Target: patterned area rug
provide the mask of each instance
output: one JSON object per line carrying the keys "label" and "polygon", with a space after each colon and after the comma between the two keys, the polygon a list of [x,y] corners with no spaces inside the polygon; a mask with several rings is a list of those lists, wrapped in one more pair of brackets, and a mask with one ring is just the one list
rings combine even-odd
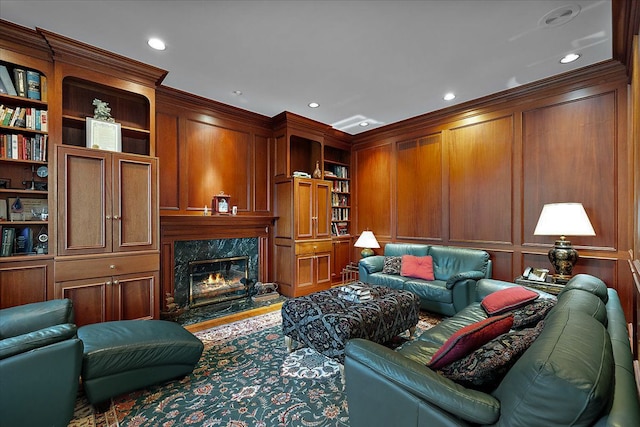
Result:
{"label": "patterned area rug", "polygon": [[[347,402],[341,373],[335,371],[340,365],[314,352],[306,351],[296,354],[299,371],[285,374],[285,361],[295,359],[294,353],[288,354],[282,333],[280,312],[278,311],[203,331],[195,334],[205,345],[203,356],[193,373],[187,377],[116,397],[106,412],[96,413],[80,392],[71,427],[179,426],[183,425],[244,427],[299,426],[348,426]],[[416,335],[438,323],[440,318],[422,313]],[[394,347],[409,339],[408,335],[399,337],[387,345]],[[312,377],[314,368],[319,378]]]}

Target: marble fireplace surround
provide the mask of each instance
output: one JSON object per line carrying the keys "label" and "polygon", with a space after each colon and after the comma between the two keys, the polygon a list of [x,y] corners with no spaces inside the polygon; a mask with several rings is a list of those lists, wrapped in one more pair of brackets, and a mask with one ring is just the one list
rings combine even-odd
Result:
{"label": "marble fireplace surround", "polygon": [[267,281],[269,258],[269,237],[275,218],[271,216],[215,215],[208,216],[184,215],[162,216],[160,220],[161,248],[161,290],[162,300],[160,305],[164,310],[166,294],[172,294],[178,306],[183,307],[188,303],[189,282],[188,261],[239,256],[249,256],[249,279]]}

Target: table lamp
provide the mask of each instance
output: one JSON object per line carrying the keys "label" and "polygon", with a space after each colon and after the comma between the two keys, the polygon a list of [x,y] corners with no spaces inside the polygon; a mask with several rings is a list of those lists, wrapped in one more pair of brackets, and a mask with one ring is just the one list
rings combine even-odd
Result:
{"label": "table lamp", "polygon": [[578,259],[578,252],[571,246],[571,242],[564,236],[595,236],[595,232],[583,206],[581,203],[556,203],[544,205],[533,235],[560,235],[560,240],[556,240],[554,246],[548,253],[548,257],[556,272],[554,279],[566,280],[571,277],[573,268]]}
{"label": "table lamp", "polygon": [[357,240],[354,245],[355,247],[362,248],[361,254],[362,258],[374,255],[372,248],[381,248],[375,237],[372,231],[364,230]]}

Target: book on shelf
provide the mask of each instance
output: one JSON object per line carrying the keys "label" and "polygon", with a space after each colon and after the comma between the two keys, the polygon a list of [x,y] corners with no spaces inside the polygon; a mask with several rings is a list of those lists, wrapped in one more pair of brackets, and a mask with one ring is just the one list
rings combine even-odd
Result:
{"label": "book on shelf", "polygon": [[0,256],[5,257],[10,256],[13,254],[15,235],[15,228],[5,226],[2,230],[2,245],[1,249]]}
{"label": "book on shelf", "polygon": [[40,93],[40,73],[32,70],[26,70],[26,96],[31,99],[38,100],[41,98]]}
{"label": "book on shelf", "polygon": [[27,96],[27,92],[26,71],[21,68],[14,68],[14,78],[16,91],[18,96],[25,97]]}
{"label": "book on shelf", "polygon": [[7,95],[17,96],[17,92],[14,85],[7,68],[5,65],[0,65],[0,80],[3,84],[7,91]]}
{"label": "book on shelf", "polygon": [[40,100],[44,102],[47,102],[48,96],[48,89],[47,85],[48,83],[47,78],[46,76],[41,74],[40,77]]}
{"label": "book on shelf", "polygon": [[1,124],[4,126],[9,126],[9,124],[13,115],[14,109],[10,107],[6,107],[4,114],[3,120]]}
{"label": "book on shelf", "polygon": [[7,94],[7,90],[4,84],[0,78],[0,94]]}

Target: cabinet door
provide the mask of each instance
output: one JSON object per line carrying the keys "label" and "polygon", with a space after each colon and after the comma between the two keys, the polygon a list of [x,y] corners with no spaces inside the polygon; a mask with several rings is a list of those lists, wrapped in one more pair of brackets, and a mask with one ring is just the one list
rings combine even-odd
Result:
{"label": "cabinet door", "polygon": [[62,146],[58,148],[57,167],[57,192],[58,198],[57,227],[58,255],[73,255],[111,252],[112,244],[112,210],[110,202],[111,169],[110,164],[111,154],[98,150],[91,150]]}
{"label": "cabinet door", "polygon": [[113,320],[110,314],[112,310],[111,305],[111,286],[113,286],[111,277],[103,277],[98,278],[59,282],[55,284],[56,292],[56,298],[68,298],[73,301],[74,315],[75,322],[78,327],[83,325]]}
{"label": "cabinet door", "polygon": [[312,288],[315,283],[315,270],[314,272],[315,255],[311,254],[301,255],[296,257],[296,271],[295,296],[304,295],[310,293],[311,291],[304,288]]}
{"label": "cabinet door", "polygon": [[158,246],[156,239],[157,217],[157,160],[119,154],[114,154],[113,163],[113,251],[155,250]]}
{"label": "cabinet door", "polygon": [[295,180],[294,191],[294,199],[295,235],[295,239],[309,239],[314,237],[314,230],[315,214],[314,209],[315,205],[314,198],[314,183],[310,180]]}
{"label": "cabinet door", "polygon": [[156,303],[154,289],[158,282],[158,272],[151,272],[149,273],[142,273],[119,276],[114,277],[112,289],[113,307],[114,311],[113,318],[117,320],[125,320],[150,319],[157,318],[156,307],[160,305]]}
{"label": "cabinet door", "polygon": [[328,289],[331,284],[331,253],[318,253],[315,257],[315,284],[319,287],[323,289]]}
{"label": "cabinet door", "polygon": [[315,182],[315,207],[314,211],[315,223],[315,238],[325,238],[330,237],[331,233],[330,224],[331,216],[330,218],[331,183],[324,181]]}
{"label": "cabinet door", "polygon": [[41,302],[47,300],[47,283],[53,271],[53,260],[38,260],[36,261],[31,261],[4,263],[0,264],[0,309],[37,302]]}

